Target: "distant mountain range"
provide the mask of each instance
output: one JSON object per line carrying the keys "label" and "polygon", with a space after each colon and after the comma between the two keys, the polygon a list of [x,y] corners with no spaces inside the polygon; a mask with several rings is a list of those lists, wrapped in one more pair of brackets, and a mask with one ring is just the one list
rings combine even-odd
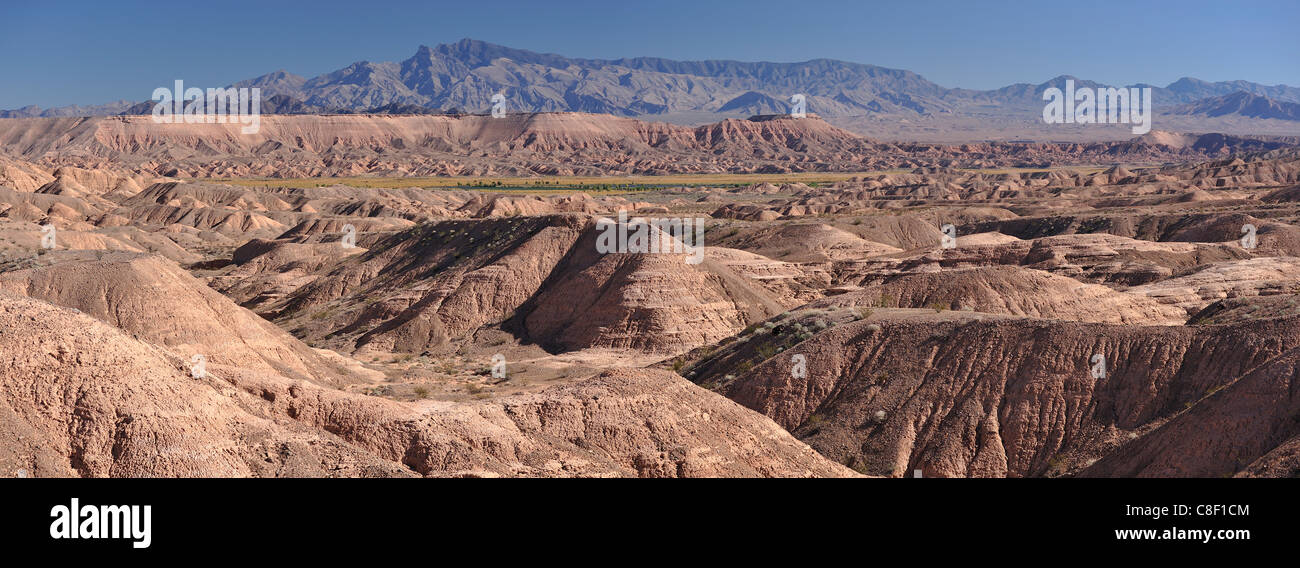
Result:
{"label": "distant mountain range", "polygon": [[1232,94],[1204,99],[1175,108],[1170,112],[1176,114],[1216,117],[1232,115],[1246,117],[1300,121],[1300,104],[1282,101],[1241,91],[1237,91]]}
{"label": "distant mountain range", "polygon": [[[366,112],[405,114],[426,112],[487,113],[494,93],[505,93],[509,112],[579,111],[684,122],[787,112],[792,93],[807,94],[807,109],[829,119],[859,117],[972,117],[1032,119],[1042,111],[1042,91],[1075,78],[1077,86],[1100,86],[1093,82],[1064,75],[1039,84],[1022,83],[987,91],[942,87],[911,71],[826,59],[794,63],[744,62],[719,60],[681,61],[647,57],[610,60],[569,58],[465,39],[455,43],[419,48],[412,57],[400,62],[358,62],[330,73],[308,79],[282,70],[231,85],[262,88],[263,113],[311,113]],[[1296,121],[1295,105],[1300,103],[1300,88],[1239,81],[1210,82],[1184,77],[1164,87],[1151,86],[1157,113],[1170,112],[1187,116],[1235,116]],[[0,117],[70,116],[149,113],[153,103],[121,101],[98,106],[43,109],[32,106],[0,112]]]}

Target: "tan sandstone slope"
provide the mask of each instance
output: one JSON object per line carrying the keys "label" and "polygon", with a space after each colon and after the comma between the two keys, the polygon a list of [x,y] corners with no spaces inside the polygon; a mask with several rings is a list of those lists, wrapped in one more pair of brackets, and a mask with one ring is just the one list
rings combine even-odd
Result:
{"label": "tan sandstone slope", "polygon": [[420,475],[641,476],[845,476],[853,473],[821,457],[765,418],[663,371],[620,371],[542,393],[467,404],[436,402],[409,404],[342,392],[271,374],[212,364],[207,378],[191,378],[187,362],[86,315],[38,301],[0,296],[0,394],[0,469],[7,475],[58,476],[385,476]]}

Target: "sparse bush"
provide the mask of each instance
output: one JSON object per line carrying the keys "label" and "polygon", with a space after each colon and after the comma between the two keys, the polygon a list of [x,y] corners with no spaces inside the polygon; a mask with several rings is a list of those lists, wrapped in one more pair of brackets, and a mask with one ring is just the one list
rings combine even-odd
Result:
{"label": "sparse bush", "polygon": [[413,389],[413,391],[417,399],[423,399],[428,398],[430,393],[429,389],[423,386],[418,386]]}

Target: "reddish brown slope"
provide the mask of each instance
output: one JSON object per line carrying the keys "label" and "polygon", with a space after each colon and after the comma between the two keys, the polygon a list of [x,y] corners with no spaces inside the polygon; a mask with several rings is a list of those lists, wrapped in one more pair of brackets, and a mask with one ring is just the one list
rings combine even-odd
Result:
{"label": "reddish brown slope", "polygon": [[[1142,438],[1123,447],[1080,473],[1085,477],[1222,476],[1253,468],[1253,475],[1296,477],[1300,472],[1300,456],[1294,453],[1295,442],[1300,436],[1300,349],[1292,349],[1250,373],[1213,392],[1202,401]],[[1268,466],[1266,470],[1254,467],[1257,463]]]}
{"label": "reddish brown slope", "polygon": [[[803,341],[789,336],[791,323],[723,349],[688,370],[698,382],[711,384],[731,398],[770,416],[831,459],[855,465],[868,473],[897,475],[920,468],[931,476],[1040,476],[1076,471],[1185,410],[1209,393],[1255,371],[1300,343],[1300,319],[1294,317],[1210,327],[1133,327],[1002,319],[976,321],[949,313],[924,315],[890,310],[885,320],[848,322]],[[1172,450],[1159,455],[1170,463],[1184,463],[1181,469],[1160,469],[1166,474],[1234,473],[1220,461],[1199,465],[1199,453],[1181,454]],[[1215,419],[1197,423],[1205,431],[1220,431],[1209,438],[1229,440],[1244,416],[1225,411]],[[1258,444],[1246,444],[1237,456],[1244,466],[1281,440],[1262,437]],[[1260,420],[1274,424],[1291,407],[1275,398]],[[1100,352],[1108,359],[1108,373],[1102,380],[1091,377],[1092,357]],[[807,378],[792,376],[792,354],[807,357]],[[1201,438],[1188,433],[1185,444],[1195,444]],[[746,373],[744,361],[762,361]]]}

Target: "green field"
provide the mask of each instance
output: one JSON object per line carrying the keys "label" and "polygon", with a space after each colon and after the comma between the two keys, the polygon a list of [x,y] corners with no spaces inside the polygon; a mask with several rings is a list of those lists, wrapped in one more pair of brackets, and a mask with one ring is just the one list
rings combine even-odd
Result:
{"label": "green field", "polygon": [[[865,172],[813,172],[782,174],[690,174],[611,176],[558,176],[524,177],[462,176],[452,177],[374,177],[282,178],[213,178],[208,181],[244,186],[265,186],[302,188],[340,185],[365,188],[416,188],[482,190],[541,194],[582,192],[595,193],[616,193],[646,191],[674,187],[718,187],[741,186],[767,182],[777,185],[788,183],[803,183],[811,186],[834,183],[855,177],[885,174],[909,173],[905,168]],[[1043,169],[1000,168],[975,170],[970,171],[990,174],[1047,171]],[[1104,169],[1096,166],[1072,166],[1058,169],[1090,173]]]}
{"label": "green field", "polygon": [[411,177],[399,178],[377,177],[289,178],[261,178],[213,179],[209,181],[245,186],[308,187],[323,187],[335,185],[374,188],[405,188],[480,189],[499,191],[521,191],[541,193],[584,191],[590,192],[611,191],[633,191],[666,187],[727,186],[739,186],[766,182],[775,184],[790,183],[821,184],[846,180],[858,176],[905,172],[905,169],[873,172],[830,172],[779,174],[674,174],[670,175],[503,177],[478,176],[466,177]]}

